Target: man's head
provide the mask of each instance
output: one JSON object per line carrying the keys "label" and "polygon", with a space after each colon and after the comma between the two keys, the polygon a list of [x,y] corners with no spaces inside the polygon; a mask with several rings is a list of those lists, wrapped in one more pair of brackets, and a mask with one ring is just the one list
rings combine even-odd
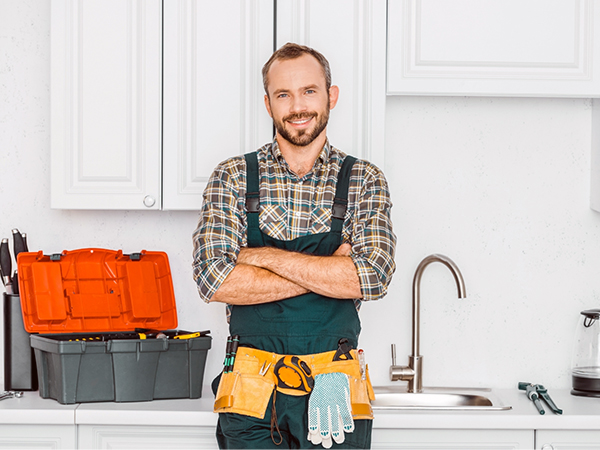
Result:
{"label": "man's head", "polygon": [[262,69],[263,84],[266,95],[269,96],[268,85],[268,74],[269,70],[275,61],[282,61],[295,59],[305,55],[309,55],[315,58],[322,67],[324,77],[327,91],[331,86],[331,71],[328,60],[319,52],[309,47],[293,43],[287,43],[272,54],[269,60],[265,64]]}
{"label": "man's head", "polygon": [[319,52],[304,46],[288,43],[275,52],[263,68],[263,79],[265,90],[265,105],[269,114],[273,119],[279,137],[296,146],[307,146],[320,137],[324,142],[326,126],[328,122],[330,109],[334,107],[337,101],[339,91],[336,86],[331,86],[331,75],[328,62]]}

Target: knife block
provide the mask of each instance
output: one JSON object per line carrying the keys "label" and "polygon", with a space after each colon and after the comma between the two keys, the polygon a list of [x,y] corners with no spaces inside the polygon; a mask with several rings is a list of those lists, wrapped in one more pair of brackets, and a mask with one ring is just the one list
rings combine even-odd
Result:
{"label": "knife block", "polygon": [[38,381],[34,350],[30,347],[30,335],[25,330],[21,309],[20,298],[18,295],[8,294],[4,293],[4,310],[4,389],[8,391],[34,391],[38,389]]}

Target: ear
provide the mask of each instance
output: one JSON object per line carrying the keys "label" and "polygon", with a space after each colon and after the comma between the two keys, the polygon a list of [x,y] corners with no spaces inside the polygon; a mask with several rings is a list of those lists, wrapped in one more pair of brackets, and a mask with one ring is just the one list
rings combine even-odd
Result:
{"label": "ear", "polygon": [[265,94],[264,97],[264,101],[266,109],[270,117],[272,118],[272,114],[270,105],[270,101],[268,95]]}
{"label": "ear", "polygon": [[337,103],[339,96],[339,87],[334,85],[332,85],[329,90],[329,95],[330,109],[334,109]]}

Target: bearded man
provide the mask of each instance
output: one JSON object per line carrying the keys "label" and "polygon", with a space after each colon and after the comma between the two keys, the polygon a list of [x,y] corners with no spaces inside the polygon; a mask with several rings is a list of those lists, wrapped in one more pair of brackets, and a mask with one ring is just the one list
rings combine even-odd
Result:
{"label": "bearded man", "polygon": [[324,56],[312,48],[289,43],[275,52],[263,67],[264,102],[277,132],[274,140],[253,153],[227,159],[216,168],[207,184],[198,226],[194,234],[194,277],[203,301],[226,303],[230,333],[224,370],[212,384],[216,395],[215,410],[219,415],[217,438],[220,448],[310,448],[315,447],[370,448],[372,415],[369,400],[372,394],[367,368],[357,347],[361,327],[358,313],[362,302],[384,297],[395,269],[394,258],[396,238],[392,230],[390,193],[383,172],[371,163],[350,156],[330,145],[327,136],[328,117],[338,101],[339,88],[331,84],[330,65]]}

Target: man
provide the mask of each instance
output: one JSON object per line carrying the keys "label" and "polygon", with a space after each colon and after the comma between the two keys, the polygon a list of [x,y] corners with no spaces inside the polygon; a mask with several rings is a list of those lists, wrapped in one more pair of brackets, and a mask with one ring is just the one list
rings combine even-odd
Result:
{"label": "man", "polygon": [[194,275],[201,297],[208,302],[226,302],[232,342],[239,342],[234,364],[214,381],[219,383],[214,410],[220,413],[217,436],[221,448],[297,448],[308,448],[314,445],[370,448],[372,416],[369,403],[370,383],[357,348],[360,325],[357,313],[362,301],[383,298],[393,275],[395,242],[390,215],[391,202],[386,180],[380,170],[371,164],[348,156],[329,144],[326,131],[330,111],[337,104],[339,88],[331,85],[330,66],[321,53],[307,47],[289,43],[275,52],[263,68],[266,108],[276,127],[276,139],[254,153],[226,160],[216,168],[206,188],[199,224],[194,234]]}

